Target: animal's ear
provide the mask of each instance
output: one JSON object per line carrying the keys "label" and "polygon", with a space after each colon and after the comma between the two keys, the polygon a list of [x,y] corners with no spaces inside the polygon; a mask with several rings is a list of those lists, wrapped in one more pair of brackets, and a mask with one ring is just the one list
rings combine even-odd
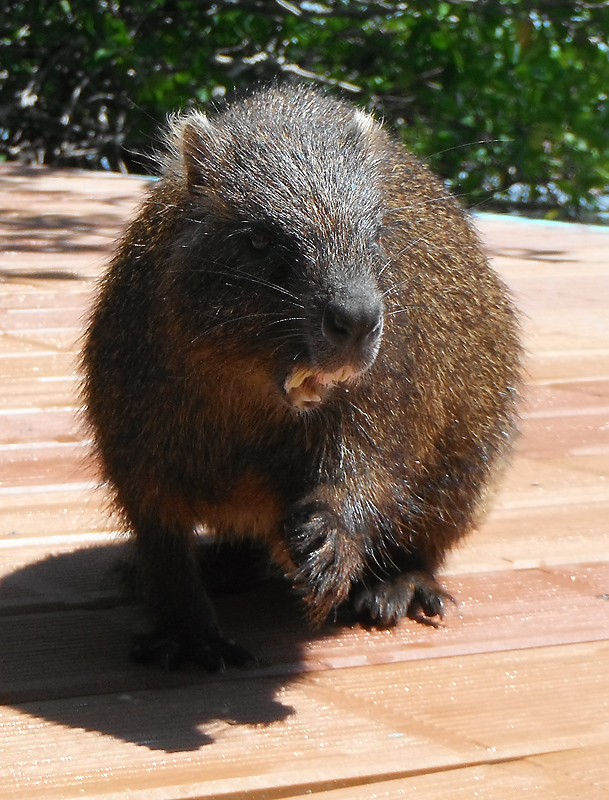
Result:
{"label": "animal's ear", "polygon": [[178,141],[187,187],[191,194],[196,194],[209,184],[209,168],[213,153],[217,148],[215,147],[217,136],[214,126],[207,116],[200,112],[192,112],[186,117],[182,119],[179,125]]}
{"label": "animal's ear", "polygon": [[365,137],[375,133],[380,128],[380,124],[368,113],[361,109],[356,109],[353,115],[353,124],[356,131]]}
{"label": "animal's ear", "polygon": [[373,150],[383,146],[387,141],[387,134],[381,123],[370,114],[361,109],[356,109],[353,114],[351,121],[351,129],[355,137],[366,142]]}

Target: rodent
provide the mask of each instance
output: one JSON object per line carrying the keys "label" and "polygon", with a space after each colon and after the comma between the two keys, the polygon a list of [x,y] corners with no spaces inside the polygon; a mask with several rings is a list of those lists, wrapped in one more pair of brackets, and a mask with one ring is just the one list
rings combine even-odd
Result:
{"label": "rodent", "polygon": [[247,661],[250,654],[222,634],[197,566],[197,537],[250,537],[267,545],[270,557],[300,590],[311,621],[318,624],[338,608],[376,626],[390,626],[406,615],[430,620],[442,615],[447,594],[435,578],[448,550],[472,528],[488,487],[515,434],[521,363],[518,318],[506,287],[490,267],[465,212],[438,180],[371,116],[347,102],[305,86],[275,85],[253,91],[211,117],[194,110],[172,119],[159,178],[117,248],[94,305],[83,351],[85,408],[103,477],[113,489],[116,505],[133,538],[145,577],[155,626],[136,646],[134,655],[172,667],[189,658],[210,670]]}

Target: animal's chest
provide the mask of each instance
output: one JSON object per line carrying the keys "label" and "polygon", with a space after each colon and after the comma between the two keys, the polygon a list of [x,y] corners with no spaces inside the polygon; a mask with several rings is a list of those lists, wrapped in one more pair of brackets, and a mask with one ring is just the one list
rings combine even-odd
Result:
{"label": "animal's chest", "polygon": [[243,537],[263,540],[268,546],[271,558],[287,572],[294,567],[281,534],[281,521],[286,512],[286,499],[262,476],[250,471],[244,473],[223,496],[215,501],[202,501],[197,504],[197,515],[207,535],[226,537]]}
{"label": "animal's chest", "polygon": [[232,485],[212,499],[201,499],[197,504],[197,512],[202,522],[209,527],[211,531],[220,534],[230,534],[242,536],[267,537],[276,530],[284,511],[284,501],[270,485],[268,480],[252,471],[245,471]]}
{"label": "animal's chest", "polygon": [[331,475],[339,461],[329,449],[327,436],[308,440],[296,431],[287,429],[273,432],[256,440],[216,440],[214,447],[216,451],[208,462],[208,468],[201,473],[196,505],[198,518],[213,533],[220,535],[251,536],[275,541],[282,521],[295,503],[312,492],[319,483],[337,479],[337,475]]}

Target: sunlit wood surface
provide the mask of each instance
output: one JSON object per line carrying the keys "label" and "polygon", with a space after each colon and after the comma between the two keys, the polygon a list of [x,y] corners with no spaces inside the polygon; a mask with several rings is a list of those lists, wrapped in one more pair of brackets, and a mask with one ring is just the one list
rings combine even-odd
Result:
{"label": "sunlit wood surface", "polygon": [[77,346],[94,286],[116,236],[140,199],[144,182],[130,177],[0,166],[1,215],[0,300],[0,694],[0,798],[288,798],[313,795],[323,800],[413,797],[419,800],[532,798],[536,800],[609,798],[609,229],[481,216],[477,222],[495,265],[514,291],[526,325],[528,382],[519,447],[484,524],[448,561],[444,583],[459,600],[439,630],[405,621],[394,631],[326,628],[313,634],[303,625],[297,603],[267,587],[222,600],[224,628],[261,658],[261,667],[211,677],[190,668],[170,675],[128,661],[129,637],[142,624],[136,608],[117,599],[112,567],[122,546],[77,422]]}

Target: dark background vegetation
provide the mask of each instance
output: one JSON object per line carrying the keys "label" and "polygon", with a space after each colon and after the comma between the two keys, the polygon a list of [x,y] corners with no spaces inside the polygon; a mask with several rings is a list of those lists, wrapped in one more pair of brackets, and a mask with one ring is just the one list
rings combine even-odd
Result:
{"label": "dark background vegetation", "polygon": [[236,89],[278,76],[309,80],[328,86],[383,116],[412,150],[427,160],[468,205],[564,218],[587,219],[606,203],[609,183],[609,3],[556,0],[375,0],[39,0],[5,0],[0,11],[0,157],[28,162],[142,172],[150,166],[148,155],[158,141],[158,131],[168,112],[194,104],[216,105]]}

